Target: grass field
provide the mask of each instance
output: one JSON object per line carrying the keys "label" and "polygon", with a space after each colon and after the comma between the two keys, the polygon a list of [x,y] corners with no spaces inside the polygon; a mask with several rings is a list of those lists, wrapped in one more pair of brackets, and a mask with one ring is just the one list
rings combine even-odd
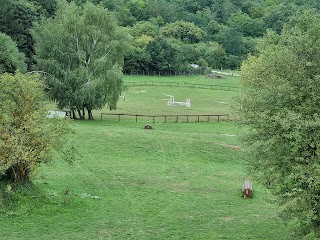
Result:
{"label": "grass field", "polygon": [[[240,146],[239,137],[242,131],[234,122],[168,123],[159,122],[152,124],[155,130],[144,130],[143,127],[148,121],[137,122],[125,121],[118,122],[113,119],[99,120],[99,113],[108,110],[94,111],[95,121],[73,121],[72,126],[76,132],[68,140],[76,146],[78,159],[71,165],[57,159],[54,163],[40,168],[35,177],[34,184],[29,191],[23,190],[11,191],[0,199],[0,239],[152,239],[284,239],[289,230],[283,224],[276,216],[278,208],[270,203],[271,197],[266,189],[254,183],[254,198],[244,200],[241,195],[242,184],[246,175],[243,158],[243,152]],[[227,101],[233,97],[234,93],[205,90],[163,87],[147,87],[142,89],[139,87],[128,90],[126,101],[119,102],[118,112],[144,113],[170,111],[176,112],[193,111],[197,113],[228,112],[229,108],[226,103],[220,108],[213,105],[206,106],[218,99]],[[191,109],[181,108],[170,109],[161,98],[164,93],[181,97],[190,96],[192,105]],[[194,81],[188,77],[179,81]],[[160,80],[155,77],[150,79],[154,81]],[[130,76],[124,81],[133,80]],[[146,91],[136,95],[135,92]]]}
{"label": "grass field", "polygon": [[[222,114],[231,112],[231,107],[233,104],[233,98],[236,96],[237,92],[194,88],[190,88],[181,86],[177,87],[159,86],[137,86],[135,87],[131,87],[124,93],[126,101],[120,100],[118,103],[117,110],[113,111],[109,111],[106,107],[102,112],[111,113],[148,114],[173,114]],[[239,82],[238,78],[230,76],[222,79],[211,79],[201,76],[188,76],[166,77],[142,76],[126,76],[124,80],[126,82],[132,81],[139,82],[153,82],[157,81],[168,82],[191,83],[212,84],[217,84],[224,86],[238,86]],[[186,101],[187,97],[191,99],[191,108],[181,107],[167,107],[167,100],[169,97],[165,95],[173,95],[176,101]]]}
{"label": "grass field", "polygon": [[211,85],[219,85],[237,87],[239,86],[239,78],[234,76],[225,76],[224,75],[222,79],[214,79],[204,76],[198,75],[200,76],[149,76],[133,75],[129,75],[124,77],[124,81],[127,82],[133,82],[156,81],[169,82],[190,83],[206,84]]}

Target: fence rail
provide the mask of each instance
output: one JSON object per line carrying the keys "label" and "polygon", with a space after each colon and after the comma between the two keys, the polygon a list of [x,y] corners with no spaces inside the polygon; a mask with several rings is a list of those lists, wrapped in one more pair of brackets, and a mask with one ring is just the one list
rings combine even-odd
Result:
{"label": "fence rail", "polygon": [[146,71],[148,70],[142,71],[126,71],[125,69],[124,74],[127,75],[134,75],[153,76],[185,76],[200,75],[204,75],[212,73],[212,71],[207,69],[197,68],[199,69],[191,69],[177,70],[173,70],[155,71]]}
{"label": "fence rail", "polygon": [[125,85],[128,86],[169,86],[178,87],[182,86],[183,87],[195,88],[208,89],[215,90],[234,91],[238,91],[239,88],[238,87],[219,85],[212,85],[204,84],[188,83],[168,82],[152,82],[142,81],[140,82],[125,82]]}
{"label": "fence rail", "polygon": [[128,86],[174,86],[179,87],[177,86],[181,86],[183,85],[177,82],[152,82],[142,81],[140,82],[125,82],[124,84]]}
{"label": "fence rail", "polygon": [[103,119],[103,115],[117,117],[118,121],[120,121],[121,117],[125,117],[134,118],[136,123],[137,121],[138,123],[138,118],[142,119],[140,118],[148,119],[152,118],[153,123],[155,123],[157,118],[158,119],[163,119],[164,123],[171,120],[171,121],[176,122],[183,122],[181,121],[191,122],[194,118],[194,122],[198,122],[202,121],[203,123],[203,119],[205,119],[204,121],[208,122],[215,120],[219,122],[222,121],[228,121],[229,119],[229,114],[209,114],[189,115],[153,115],[133,114],[117,114],[105,113],[101,113],[101,120]]}

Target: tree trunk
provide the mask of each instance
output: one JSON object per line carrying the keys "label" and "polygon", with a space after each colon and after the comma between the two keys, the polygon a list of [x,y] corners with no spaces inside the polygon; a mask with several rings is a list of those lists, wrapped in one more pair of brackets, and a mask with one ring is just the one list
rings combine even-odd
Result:
{"label": "tree trunk", "polygon": [[21,162],[19,162],[17,163],[8,169],[6,170],[5,175],[6,176],[5,178],[9,181],[16,184],[21,184],[28,183],[30,180],[30,171],[29,166],[27,163]]}
{"label": "tree trunk", "polygon": [[74,110],[72,110],[71,113],[71,118],[73,119],[77,119],[76,114]]}
{"label": "tree trunk", "polygon": [[80,109],[76,110],[78,111],[78,113],[80,120],[83,120],[84,118],[82,114]]}
{"label": "tree trunk", "polygon": [[82,110],[82,114],[83,118],[81,119],[85,119],[85,108],[83,106]]}
{"label": "tree trunk", "polygon": [[91,108],[87,108],[88,114],[88,118],[89,120],[93,120],[93,117]]}

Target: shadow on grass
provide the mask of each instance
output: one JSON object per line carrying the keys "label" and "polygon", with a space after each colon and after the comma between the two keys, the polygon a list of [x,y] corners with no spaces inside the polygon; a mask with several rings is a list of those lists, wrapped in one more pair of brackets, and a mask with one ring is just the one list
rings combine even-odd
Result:
{"label": "shadow on grass", "polygon": [[67,190],[61,194],[49,194],[43,190],[38,186],[32,183],[26,183],[18,185],[13,185],[7,181],[2,180],[0,183],[0,215],[9,217],[20,216],[26,216],[38,213],[50,206],[50,208],[54,208],[57,210],[64,206],[68,205],[74,198]]}

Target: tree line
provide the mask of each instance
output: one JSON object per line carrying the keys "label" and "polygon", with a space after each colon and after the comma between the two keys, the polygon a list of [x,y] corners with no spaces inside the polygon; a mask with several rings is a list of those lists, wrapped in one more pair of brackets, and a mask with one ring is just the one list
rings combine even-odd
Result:
{"label": "tree line", "polygon": [[[304,8],[320,8],[319,2],[315,0],[304,1],[300,0],[207,0],[196,1],[186,0],[123,0],[119,1],[111,0],[77,0],[72,1],[79,6],[83,6],[89,1],[110,11],[116,19],[118,25],[127,29],[132,37],[132,41],[128,50],[125,55],[124,68],[127,72],[144,71],[165,71],[178,70],[190,68],[191,63],[197,64],[202,67],[221,68],[239,68],[243,60],[254,51],[258,41],[269,29],[279,34],[284,24],[288,22],[291,16],[299,14]],[[35,23],[41,19],[56,16],[58,0],[0,0],[1,4],[0,15],[0,32],[10,36],[17,45],[19,50],[26,56],[25,62],[29,70],[36,64],[34,47],[35,41],[30,31]]]}

